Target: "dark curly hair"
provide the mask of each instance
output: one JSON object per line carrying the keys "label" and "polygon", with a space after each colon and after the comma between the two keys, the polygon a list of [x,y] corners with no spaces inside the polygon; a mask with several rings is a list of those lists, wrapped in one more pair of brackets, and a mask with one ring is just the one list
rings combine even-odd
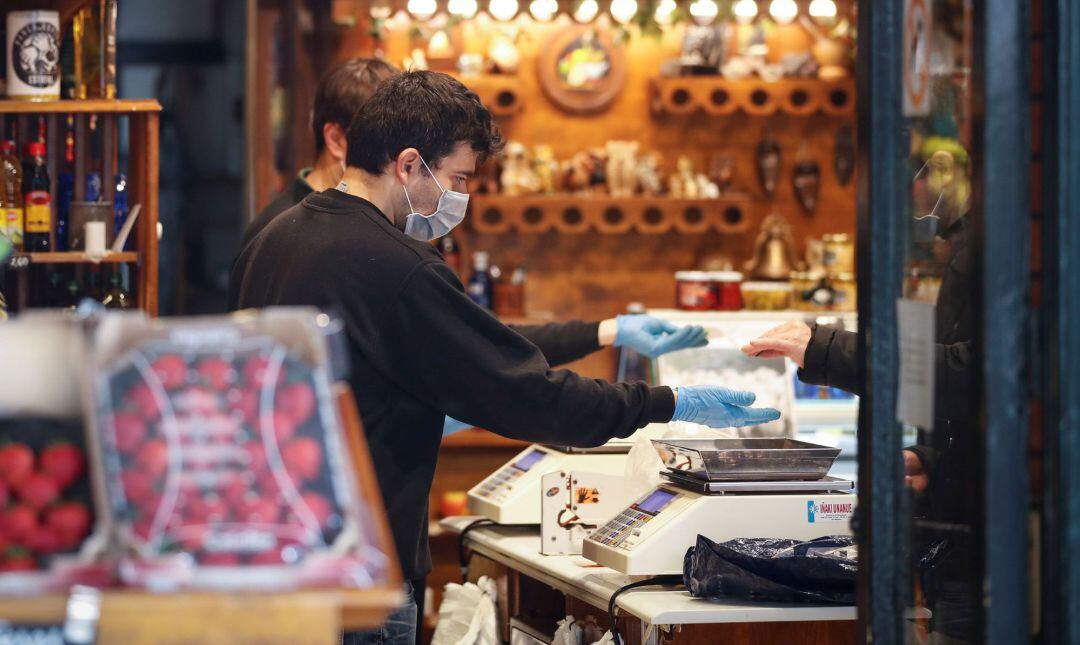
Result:
{"label": "dark curly hair", "polygon": [[317,86],[312,113],[312,127],[316,152],[321,153],[325,147],[323,132],[325,123],[334,123],[346,130],[358,108],[372,95],[380,82],[399,73],[396,68],[382,60],[367,58],[353,58],[342,63],[324,75]]}
{"label": "dark curly hair", "polygon": [[483,105],[477,95],[454,78],[442,73],[427,71],[411,71],[398,74],[384,81],[352,119],[347,134],[348,147],[347,164],[375,175],[381,174],[403,149],[415,147],[429,164],[436,166],[460,143],[466,143],[479,154],[481,162],[501,150],[502,138],[492,121],[491,114]]}

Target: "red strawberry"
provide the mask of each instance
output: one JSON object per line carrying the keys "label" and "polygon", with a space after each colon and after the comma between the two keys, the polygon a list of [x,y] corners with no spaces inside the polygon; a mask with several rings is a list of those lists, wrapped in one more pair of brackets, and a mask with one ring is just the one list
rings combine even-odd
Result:
{"label": "red strawberry", "polygon": [[247,469],[252,472],[256,473],[257,475],[266,471],[268,467],[268,463],[265,448],[260,438],[243,444],[248,458]]}
{"label": "red strawberry", "polygon": [[117,450],[126,455],[134,452],[145,439],[148,432],[148,426],[145,420],[140,416],[132,413],[118,412],[113,417],[113,425],[115,433],[115,442]]}
{"label": "red strawberry", "polygon": [[221,495],[228,505],[232,508],[240,508],[244,503],[248,495],[253,494],[252,488],[242,476],[236,476],[228,481],[221,489]]}
{"label": "red strawberry", "polygon": [[197,551],[202,548],[206,537],[210,532],[210,528],[205,526],[185,526],[179,536],[178,541],[179,546],[188,551]]}
{"label": "red strawberry", "polygon": [[36,553],[43,555],[49,555],[60,551],[63,547],[61,538],[55,530],[47,526],[40,525],[26,537],[26,546]]}
{"label": "red strawberry", "polygon": [[130,389],[125,397],[125,402],[145,419],[150,420],[157,419],[160,415],[160,408],[159,403],[152,390],[146,383],[139,383]]}
{"label": "red strawberry", "polygon": [[167,390],[175,389],[180,387],[187,381],[187,366],[185,361],[179,356],[170,354],[161,356],[152,363],[151,367],[162,383]]}
{"label": "red strawberry", "polygon": [[236,375],[230,363],[219,357],[213,357],[206,359],[199,363],[197,370],[201,378],[213,389],[219,391],[225,390],[236,379]]}
{"label": "red strawberry", "polygon": [[0,564],[0,571],[10,572],[21,571],[34,571],[38,568],[35,560],[31,554],[26,549],[9,550],[7,555]]}
{"label": "red strawberry", "polygon": [[0,509],[5,508],[9,499],[9,491],[7,485],[0,479]]}
{"label": "red strawberry", "polygon": [[53,477],[39,472],[31,475],[20,484],[16,491],[20,500],[35,510],[40,511],[58,499],[61,491],[60,487]]}
{"label": "red strawberry", "polygon": [[236,554],[230,553],[207,553],[202,555],[198,559],[200,564],[206,566],[235,566],[239,564],[239,558]]}
{"label": "red strawberry", "polygon": [[279,521],[280,517],[280,509],[276,500],[272,498],[260,498],[256,497],[240,507],[237,512],[237,519],[240,521],[256,523],[275,523]]}
{"label": "red strawberry", "polygon": [[[261,389],[266,381],[270,364],[270,360],[264,356],[256,356],[248,360],[243,369],[243,378],[244,382],[257,389]],[[284,380],[285,374],[284,370],[279,366],[277,374],[277,383],[279,384]]]}
{"label": "red strawberry", "polygon": [[91,514],[85,506],[77,502],[64,502],[49,511],[45,520],[46,525],[54,530],[65,547],[74,548],[89,533],[91,521]]}
{"label": "red strawberry", "polygon": [[224,499],[214,493],[204,495],[196,495],[190,498],[185,507],[185,523],[192,524],[201,524],[224,521],[228,517],[229,509]]}
{"label": "red strawberry", "polygon": [[144,540],[149,538],[152,526],[152,518],[148,517],[145,519],[139,520],[132,525],[132,533],[138,538]]}
{"label": "red strawberry", "polygon": [[52,477],[62,489],[66,489],[82,476],[85,471],[85,461],[82,451],[72,443],[59,443],[47,447],[40,455],[40,468],[42,472]]}
{"label": "red strawberry", "polygon": [[27,445],[20,443],[11,443],[0,448],[0,478],[6,483],[14,486],[20,483],[31,474],[34,464],[34,453]]}
{"label": "red strawberry", "polygon": [[302,481],[307,481],[315,478],[321,473],[323,450],[317,441],[309,437],[299,437],[284,445],[282,449],[282,459],[286,469],[294,478],[298,478]]}
{"label": "red strawberry", "polygon": [[297,427],[295,423],[290,417],[279,411],[274,411],[272,416],[273,432],[279,444],[285,442],[295,434]]}
{"label": "red strawberry", "polygon": [[162,476],[168,471],[169,465],[169,452],[166,443],[162,440],[158,439],[147,442],[139,449],[135,461],[136,467],[154,479]]}
{"label": "red strawberry", "polygon": [[321,528],[325,528],[334,511],[333,507],[327,499],[319,493],[308,491],[301,494],[301,498],[303,502],[313,514],[318,522]]}
{"label": "red strawberry", "polygon": [[298,426],[303,425],[312,415],[316,406],[316,397],[312,388],[309,384],[302,382],[295,382],[279,389],[275,400],[275,408],[289,418]]}
{"label": "red strawberry", "polygon": [[120,476],[122,486],[125,498],[133,505],[140,506],[152,498],[155,494],[152,478],[145,473],[138,470],[125,470]]}
{"label": "red strawberry", "polygon": [[243,417],[243,421],[249,425],[256,426],[259,420],[259,393],[254,389],[232,389],[227,395],[227,402],[231,409],[239,410]]}
{"label": "red strawberry", "polygon": [[38,523],[36,512],[31,508],[25,505],[16,505],[7,509],[0,520],[4,532],[11,540],[18,541],[22,540],[36,529]]}

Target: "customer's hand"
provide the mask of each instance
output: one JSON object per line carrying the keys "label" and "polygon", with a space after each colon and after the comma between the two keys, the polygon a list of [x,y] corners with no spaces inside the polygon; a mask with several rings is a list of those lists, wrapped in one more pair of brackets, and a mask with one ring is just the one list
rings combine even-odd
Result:
{"label": "customer's hand", "polygon": [[665,320],[644,314],[617,315],[617,332],[614,342],[614,347],[628,347],[652,358],[677,350],[705,346],[708,342],[707,332],[700,325],[691,325],[679,327]]}
{"label": "customer's hand", "polygon": [[904,481],[907,486],[917,493],[921,493],[925,492],[929,484],[929,475],[925,470],[922,461],[914,451],[904,449],[903,454],[905,473]]}
{"label": "customer's hand", "polygon": [[760,425],[780,418],[780,411],[770,408],[750,408],[757,397],[754,393],[713,386],[687,386],[678,388],[675,412],[672,420],[686,421],[716,428],[749,426]]}
{"label": "customer's hand", "polygon": [[461,430],[473,427],[472,424],[466,423],[447,416],[444,419],[444,423],[442,435],[444,438]]}
{"label": "customer's hand", "polygon": [[810,327],[800,320],[796,320],[783,324],[768,331],[759,337],[750,341],[748,345],[741,348],[743,353],[750,356],[765,358],[787,357],[794,361],[800,368],[805,366],[805,353],[811,339],[812,331]]}

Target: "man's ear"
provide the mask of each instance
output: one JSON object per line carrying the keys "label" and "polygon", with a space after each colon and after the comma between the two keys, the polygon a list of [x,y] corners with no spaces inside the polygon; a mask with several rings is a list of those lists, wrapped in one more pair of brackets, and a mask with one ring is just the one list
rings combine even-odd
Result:
{"label": "man's ear", "polygon": [[406,148],[399,153],[395,161],[393,170],[395,175],[403,185],[407,182],[408,178],[411,173],[416,171],[421,162],[421,158],[419,152],[416,148]]}
{"label": "man's ear", "polygon": [[323,125],[323,137],[326,149],[333,158],[340,162],[344,162],[347,156],[347,137],[344,128],[337,124],[328,122]]}

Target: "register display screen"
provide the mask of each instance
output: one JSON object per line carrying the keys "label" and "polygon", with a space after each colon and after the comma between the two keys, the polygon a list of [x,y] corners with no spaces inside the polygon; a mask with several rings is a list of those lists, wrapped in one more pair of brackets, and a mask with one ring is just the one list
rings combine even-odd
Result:
{"label": "register display screen", "polygon": [[656,514],[674,498],[675,494],[662,489],[657,489],[646,498],[635,505],[638,510],[652,514]]}
{"label": "register display screen", "polygon": [[513,464],[515,467],[523,471],[528,471],[541,460],[543,459],[546,453],[539,450],[533,450]]}

